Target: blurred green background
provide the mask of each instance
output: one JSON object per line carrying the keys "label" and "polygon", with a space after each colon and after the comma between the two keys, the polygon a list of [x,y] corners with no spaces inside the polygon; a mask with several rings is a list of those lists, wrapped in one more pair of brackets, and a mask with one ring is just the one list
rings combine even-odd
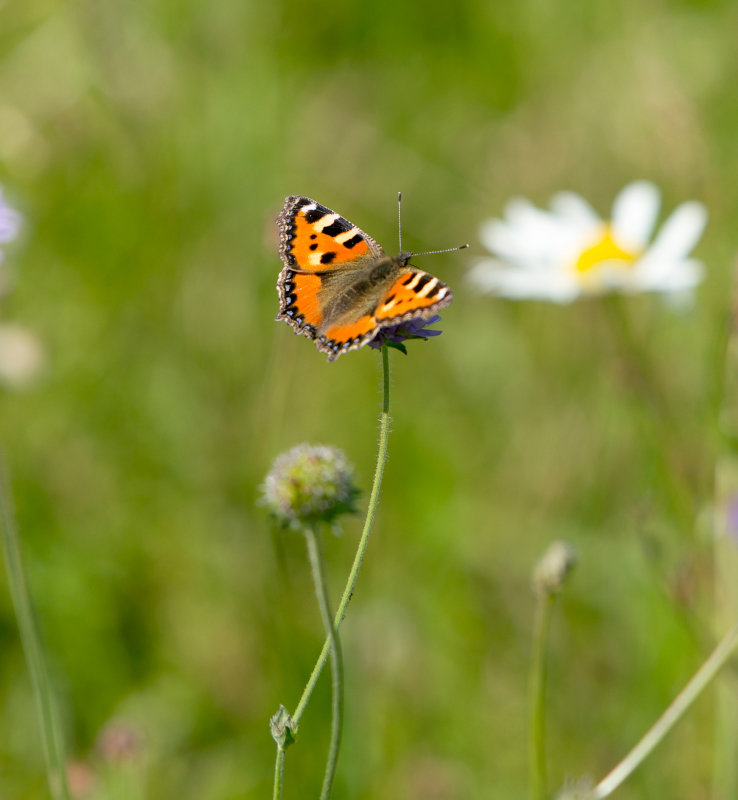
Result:
{"label": "blurred green background", "polygon": [[[275,455],[303,440],[341,446],[355,465],[366,499],[374,467],[380,382],[379,355],[367,347],[330,365],[311,343],[276,322],[277,214],[287,194],[307,194],[350,218],[393,251],[397,240],[395,192],[403,191],[403,243],[416,250],[472,243],[469,251],[419,261],[453,287],[457,298],[443,314],[443,337],[391,355],[393,435],[377,525],[344,630],[347,716],[335,798],[523,798],[527,792],[527,680],[533,607],[531,568],[553,538],[570,540],[580,563],[557,611],[551,646],[549,734],[552,788],[587,772],[598,779],[629,749],[701,662],[712,637],[709,525],[698,525],[711,501],[724,335],[738,212],[737,4],[725,0],[666,2],[326,2],[9,0],[0,4],[0,184],[26,220],[22,238],[5,253],[18,284],[0,312],[34,330],[46,347],[46,368],[32,389],[0,395],[0,431],[31,579],[58,687],[77,797],[222,798],[270,797],[274,752],[267,721],[280,703],[294,708],[323,639],[301,537],[274,533],[257,502],[260,484]],[[665,212],[687,198],[707,203],[711,220],[696,253],[708,267],[693,310],[674,314],[657,298],[631,297],[624,310],[674,416],[667,431],[653,419],[603,302],[557,307],[475,297],[463,275],[481,253],[477,227],[519,193],[542,205],[561,188],[583,192],[604,215],[619,187],[645,177],[662,186]],[[4,575],[0,584],[0,797],[21,800],[46,796],[42,755],[29,685]],[[707,797],[711,781],[714,697],[709,692],[618,797]],[[285,799],[317,797],[327,749],[329,693],[324,675],[286,760]],[[334,598],[342,588],[361,528],[357,518],[326,547]],[[111,729],[129,735],[129,755],[105,751]]]}

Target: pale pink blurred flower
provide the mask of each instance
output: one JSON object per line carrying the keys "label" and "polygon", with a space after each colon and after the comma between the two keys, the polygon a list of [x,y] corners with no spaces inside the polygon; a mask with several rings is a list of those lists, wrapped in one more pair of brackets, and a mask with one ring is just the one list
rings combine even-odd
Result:
{"label": "pale pink blurred flower", "polygon": [[12,323],[0,324],[0,383],[10,388],[21,388],[29,384],[38,374],[43,363],[44,355],[39,339],[25,327]]}

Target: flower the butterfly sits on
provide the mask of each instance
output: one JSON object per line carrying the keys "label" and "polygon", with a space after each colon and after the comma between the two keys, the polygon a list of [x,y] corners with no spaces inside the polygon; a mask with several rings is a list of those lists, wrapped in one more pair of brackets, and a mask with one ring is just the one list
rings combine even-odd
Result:
{"label": "flower the butterfly sits on", "polygon": [[377,242],[353,224],[324,206],[304,196],[289,196],[277,220],[280,237],[280,256],[284,265],[277,283],[280,307],[276,320],[286,320],[296,332],[314,340],[318,350],[327,353],[330,362],[342,354],[373,342],[386,342],[403,349],[402,340],[437,335],[440,331],[424,331],[425,326],[437,320],[436,312],[450,303],[454,296],[449,287],[428,273],[409,265],[413,252],[403,252],[389,257]]}
{"label": "flower the butterfly sits on", "polygon": [[441,321],[441,317],[437,314],[427,319],[421,318],[412,319],[408,322],[382,328],[374,338],[369,342],[369,346],[380,351],[385,344],[406,354],[405,341],[424,340],[440,335],[443,331],[436,329],[432,329],[428,327]]}
{"label": "flower the butterfly sits on", "polygon": [[688,256],[701,236],[707,220],[707,209],[697,201],[686,202],[677,207],[656,231],[656,223],[660,205],[660,191],[651,181],[637,181],[623,188],[615,198],[610,220],[601,219],[586,200],[573,192],[561,192],[553,197],[549,210],[540,210],[525,199],[513,199],[506,205],[504,220],[492,219],[483,223],[479,237],[495,257],[482,260],[468,274],[469,283],[480,290],[513,299],[537,299],[566,304],[580,297],[615,292],[630,293],[659,292],[675,298],[688,297],[703,277],[703,265]]}

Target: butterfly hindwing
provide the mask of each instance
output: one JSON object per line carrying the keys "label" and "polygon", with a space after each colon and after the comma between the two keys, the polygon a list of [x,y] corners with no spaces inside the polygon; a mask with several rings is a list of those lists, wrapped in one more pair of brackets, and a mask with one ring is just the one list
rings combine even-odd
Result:
{"label": "butterfly hindwing", "polygon": [[451,302],[453,295],[449,287],[435,277],[424,271],[412,268],[403,270],[389,289],[374,313],[379,325],[383,327],[418,317],[429,317]]}
{"label": "butterfly hindwing", "polygon": [[453,295],[450,289],[438,279],[426,272],[412,268],[401,268],[400,273],[380,300],[373,312],[361,316],[357,319],[333,325],[326,330],[322,341],[317,346],[329,353],[329,360],[333,360],[342,353],[352,349],[356,349],[372,339],[383,328],[420,318],[428,318],[452,301]]}

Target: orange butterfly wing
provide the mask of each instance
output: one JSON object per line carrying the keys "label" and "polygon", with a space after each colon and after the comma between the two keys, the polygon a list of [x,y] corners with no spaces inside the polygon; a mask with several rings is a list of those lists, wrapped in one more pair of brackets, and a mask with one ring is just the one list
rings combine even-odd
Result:
{"label": "orange butterfly wing", "polygon": [[280,256],[286,268],[294,268],[304,271],[322,271],[347,265],[367,255],[382,257],[384,252],[378,243],[350,222],[328,208],[306,197],[293,196],[286,199],[284,207],[277,220],[280,233]]}
{"label": "orange butterfly wing", "polygon": [[373,314],[381,328],[418,318],[428,318],[452,301],[453,294],[449,287],[435,277],[424,271],[411,268],[401,273]]}
{"label": "orange butterfly wing", "polygon": [[299,332],[311,338],[316,338],[318,328],[324,320],[318,295],[323,283],[319,273],[341,268],[351,268],[352,264],[363,263],[367,257],[382,257],[384,252],[377,242],[347,220],[323,205],[304,196],[289,196],[277,220],[280,237],[280,254],[284,267],[280,273],[277,286],[280,299],[280,309],[277,319],[285,319]]}

